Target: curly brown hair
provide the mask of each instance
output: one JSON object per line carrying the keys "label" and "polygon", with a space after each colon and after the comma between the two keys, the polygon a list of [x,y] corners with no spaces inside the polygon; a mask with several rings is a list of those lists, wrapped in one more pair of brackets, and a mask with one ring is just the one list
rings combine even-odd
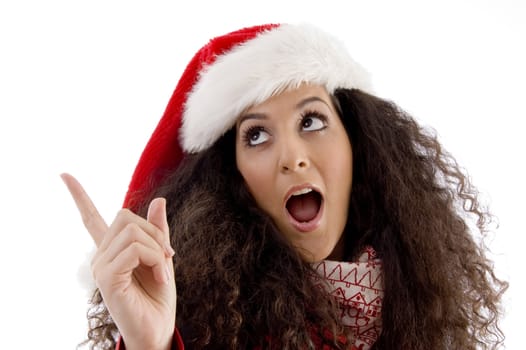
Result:
{"label": "curly brown hair", "polygon": [[[505,337],[497,325],[501,313],[500,300],[508,285],[496,277],[484,241],[492,217],[479,201],[477,192],[464,172],[451,155],[445,152],[434,134],[418,125],[416,121],[393,103],[357,90],[337,90],[334,97],[352,144],[353,156],[353,185],[347,225],[344,233],[346,260],[352,260],[368,245],[373,246],[383,261],[385,294],[382,310],[382,332],[372,349],[498,349]],[[269,217],[259,209],[247,189],[235,163],[235,130],[231,130],[209,149],[195,155],[187,155],[177,169],[161,169],[151,176],[165,178],[163,186],[153,186],[140,194],[142,205],[132,209],[144,216],[150,200],[158,196],[166,197],[172,244],[176,252],[174,262],[178,293],[177,324],[189,349],[227,349],[247,348],[314,349],[322,342],[336,349],[346,348],[336,335],[351,337],[339,321],[337,304],[333,298],[314,286],[313,269],[281,235]],[[114,346],[115,327],[97,291],[88,314],[90,325],[87,342],[94,348],[108,349]]]}

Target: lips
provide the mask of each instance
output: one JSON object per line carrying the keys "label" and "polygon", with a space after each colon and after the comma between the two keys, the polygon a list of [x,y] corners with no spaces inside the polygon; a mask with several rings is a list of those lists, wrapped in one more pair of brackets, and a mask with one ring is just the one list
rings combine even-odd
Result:
{"label": "lips", "polygon": [[307,184],[293,187],[288,193],[286,198],[285,207],[290,222],[298,231],[305,232],[309,232],[315,229],[319,226],[323,210],[323,197],[318,189],[311,185]]}

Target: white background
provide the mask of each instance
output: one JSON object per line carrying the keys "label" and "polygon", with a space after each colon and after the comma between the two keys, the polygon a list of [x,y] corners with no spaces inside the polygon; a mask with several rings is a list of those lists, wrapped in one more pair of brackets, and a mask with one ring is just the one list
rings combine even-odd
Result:
{"label": "white background", "polygon": [[71,172],[83,183],[107,220],[111,220],[121,204],[129,179],[142,149],[162,113],[180,75],[195,51],[211,37],[245,26],[270,22],[312,22],[343,39],[354,57],[372,71],[377,94],[395,101],[426,125],[433,125],[445,146],[468,171],[500,222],[490,242],[499,275],[511,282],[506,298],[507,315],[503,322],[508,349],[521,349],[526,286],[521,269],[525,229],[523,225],[526,193],[524,189],[525,151],[524,119],[526,115],[524,92],[526,53],[526,3],[520,0],[411,2],[403,1],[326,1],[322,2],[248,1],[189,1],[176,6],[176,1],[1,1],[0,6],[0,172],[1,219],[0,272],[1,283],[0,332],[1,348],[50,349],[71,349],[85,337],[87,299],[77,280],[77,269],[93,245],[59,176],[60,172]]}

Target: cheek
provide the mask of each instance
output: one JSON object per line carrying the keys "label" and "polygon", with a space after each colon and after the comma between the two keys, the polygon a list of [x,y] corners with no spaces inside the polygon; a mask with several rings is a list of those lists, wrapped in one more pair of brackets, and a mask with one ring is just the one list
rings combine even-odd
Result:
{"label": "cheek", "polygon": [[270,163],[269,165],[269,160],[264,157],[253,155],[242,154],[236,156],[237,166],[250,192],[260,207],[263,203],[268,203],[268,200],[271,194],[270,191],[274,186],[272,186],[272,177],[273,179]]}
{"label": "cheek", "polygon": [[334,174],[339,174],[340,179],[339,179],[342,183],[347,184],[350,186],[352,182],[352,153],[349,152],[349,154],[341,154],[341,156],[334,160],[337,168]]}
{"label": "cheek", "polygon": [[243,177],[251,192],[252,192],[263,185],[264,185],[264,178],[261,171],[258,171],[258,167],[253,166],[245,164],[240,170],[241,173]]}
{"label": "cheek", "polygon": [[337,217],[345,216],[345,222],[349,204],[352,185],[352,175],[353,163],[352,150],[350,144],[347,139],[342,139],[329,150],[325,150],[324,166],[325,176],[325,180],[327,187],[329,199],[332,210],[337,213]]}
{"label": "cheek", "polygon": [[350,143],[347,138],[340,138],[340,140],[325,147],[321,144],[318,148],[321,154],[319,158],[323,163],[322,167],[324,170],[327,178],[331,180],[336,184],[352,184],[352,169],[353,165],[352,150]]}

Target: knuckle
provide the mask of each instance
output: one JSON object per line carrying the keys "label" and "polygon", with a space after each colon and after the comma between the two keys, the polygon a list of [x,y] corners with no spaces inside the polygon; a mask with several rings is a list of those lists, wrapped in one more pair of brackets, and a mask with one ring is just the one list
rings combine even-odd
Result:
{"label": "knuckle", "polygon": [[141,250],[141,245],[139,242],[135,241],[134,241],[132,242],[131,242],[128,248],[129,251],[132,255],[137,256],[140,254]]}
{"label": "knuckle", "polygon": [[127,208],[121,208],[118,212],[117,216],[126,216],[130,215],[131,211]]}
{"label": "knuckle", "polygon": [[121,208],[117,213],[116,218],[115,216],[115,221],[120,223],[124,223],[128,221],[130,221],[131,216],[131,212],[129,209],[125,208]]}
{"label": "knuckle", "polygon": [[132,219],[135,215],[130,209],[126,208],[123,208],[119,210],[119,215],[126,220],[132,220]]}
{"label": "knuckle", "polygon": [[125,232],[129,239],[138,239],[142,235],[142,231],[140,227],[136,223],[132,222],[127,224],[126,225],[123,230],[123,232]]}

